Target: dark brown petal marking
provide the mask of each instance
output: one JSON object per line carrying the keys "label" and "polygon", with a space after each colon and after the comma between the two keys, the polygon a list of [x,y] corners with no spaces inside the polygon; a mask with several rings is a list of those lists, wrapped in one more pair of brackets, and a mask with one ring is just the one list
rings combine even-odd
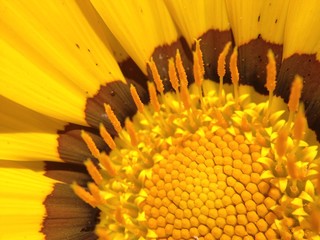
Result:
{"label": "dark brown petal marking", "polygon": [[[200,41],[200,46],[203,53],[203,57],[205,69],[205,78],[213,80],[219,82],[219,77],[217,73],[217,66],[218,58],[224,47],[225,47],[226,43],[230,41],[233,42],[233,38],[231,30],[225,31],[214,30],[210,30],[199,37]],[[228,72],[229,66],[229,59],[232,52],[232,46],[226,58],[226,70],[227,68],[226,74],[224,78],[224,83],[231,83],[231,79],[229,71]],[[192,49],[195,49],[195,43],[192,47]]]}
{"label": "dark brown petal marking", "polygon": [[56,183],[53,192],[46,198],[43,204],[46,208],[47,215],[44,220],[41,232],[43,232],[48,240],[53,240],[72,239],[77,240],[92,239],[97,239],[93,232],[96,224],[99,213],[97,209],[94,209],[82,201],[79,197],[75,195],[75,194],[68,184]]}
{"label": "dark brown petal marking", "polygon": [[253,86],[257,92],[264,94],[268,93],[266,88],[264,86],[266,82],[266,66],[268,62],[267,55],[268,50],[270,49],[274,52],[277,68],[278,73],[280,68],[282,57],[282,45],[274,44],[268,42],[259,37],[256,39],[252,40],[248,43],[238,47],[238,65],[240,77],[240,83]]}
{"label": "dark brown petal marking", "polygon": [[58,150],[60,158],[65,161],[70,163],[81,164],[88,158],[94,159],[89,150],[86,144],[83,140],[81,136],[81,128],[89,133],[96,145],[99,150],[104,151],[109,151],[109,147],[108,147],[100,136],[91,132],[93,129],[83,127],[81,126],[71,125],[66,127],[66,130],[58,132],[59,136],[58,141]]}
{"label": "dark brown petal marking", "polygon": [[302,100],[305,106],[305,111],[307,118],[309,127],[316,132],[318,140],[320,141],[320,62],[316,58],[315,54],[295,54],[290,57],[283,60],[278,77],[278,81],[276,90],[276,94],[282,96],[287,103],[292,81],[297,73],[304,78],[304,84],[302,92]]}
{"label": "dark brown petal marking", "polygon": [[[131,96],[129,86],[121,81],[113,81],[115,82],[108,83],[104,86],[101,86],[97,94],[93,97],[87,99],[85,113],[88,124],[98,129],[100,123],[102,122],[111,135],[116,135],[116,131],[114,129],[105,112],[103,103],[109,104],[119,120],[123,124],[125,119],[132,116],[136,113],[137,109]],[[140,96],[143,100],[146,97],[142,95]]]}
{"label": "dark brown petal marking", "polygon": [[[185,39],[181,37],[179,40],[169,45],[167,44],[157,47],[154,51],[152,55],[153,60],[157,67],[160,76],[162,80],[164,85],[165,91],[171,90],[172,88],[171,84],[169,80],[168,71],[168,59],[174,58],[178,49],[187,74],[189,83],[194,82],[192,71],[192,56],[191,51]],[[149,79],[153,79],[149,66],[147,66],[148,73]]]}
{"label": "dark brown petal marking", "polygon": [[123,74],[126,78],[131,79],[136,82],[142,86],[146,89],[147,89],[147,82],[148,78],[147,77],[140,69],[132,59],[133,58],[129,58],[121,62],[119,62],[119,66]]}
{"label": "dark brown petal marking", "polygon": [[85,185],[92,180],[87,171],[84,165],[74,164],[65,163],[51,162],[45,162],[45,166],[44,168],[45,172],[45,176],[67,184],[72,184],[70,183],[76,182],[80,185]]}

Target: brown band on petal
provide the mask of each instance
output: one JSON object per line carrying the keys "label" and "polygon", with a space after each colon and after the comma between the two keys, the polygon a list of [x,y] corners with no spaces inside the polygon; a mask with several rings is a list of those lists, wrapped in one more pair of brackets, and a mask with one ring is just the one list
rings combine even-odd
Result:
{"label": "brown band on petal", "polygon": [[75,181],[76,182],[80,185],[85,185],[92,180],[87,171],[84,165],[76,164],[63,163],[53,162],[45,162],[45,166],[44,167],[45,173],[44,175],[50,178],[67,184],[71,184]]}
{"label": "brown band on petal", "polygon": [[269,93],[265,87],[266,79],[266,65],[268,64],[267,53],[270,48],[273,52],[275,57],[277,70],[278,73],[280,68],[282,57],[282,45],[270,43],[259,37],[256,39],[252,40],[248,43],[238,47],[238,65],[240,77],[240,83],[253,86],[257,92],[264,94]]}
{"label": "brown band on petal", "polygon": [[[98,129],[100,122],[104,124],[106,128],[112,136],[116,136],[116,132],[114,129],[105,112],[104,103],[109,104],[112,109],[123,126],[125,118],[133,116],[136,113],[137,109],[131,96],[130,89],[128,85],[120,81],[115,81],[106,84],[105,86],[101,86],[97,94],[91,98],[88,98],[87,100],[85,112],[86,117],[85,117],[88,124]],[[142,99],[145,99],[145,96],[141,96]]]}
{"label": "brown band on petal", "polygon": [[[234,47],[232,32],[231,30],[222,31],[216,30],[211,29],[198,38],[202,41],[200,41],[200,47],[202,51],[205,70],[205,78],[213,80],[219,82],[219,77],[217,73],[217,66],[218,58],[220,54],[223,50],[226,44],[231,41]],[[231,83],[230,71],[226,71],[226,74],[224,78],[224,83]],[[232,50],[232,46],[226,58],[226,69],[229,69],[229,61]],[[195,50],[195,44],[193,44],[192,49]]]}
{"label": "brown band on petal", "polygon": [[303,77],[304,83],[302,93],[302,100],[305,106],[305,112],[308,122],[308,127],[315,131],[317,135],[317,139],[320,140],[320,73],[320,62],[316,58],[316,54],[295,54],[290,57],[283,60],[278,77],[277,87],[276,88],[275,93],[283,97],[286,102],[288,101],[291,85],[295,75],[297,74]]}
{"label": "brown band on petal", "polygon": [[98,219],[99,211],[91,207],[82,201],[79,197],[75,195],[73,191],[69,185],[60,183],[56,183],[54,186],[53,192],[47,197],[43,203],[46,209],[46,215],[43,221],[43,225],[41,231],[46,237],[45,239],[51,240],[72,239],[98,239],[93,232]]}
{"label": "brown band on petal", "polygon": [[119,62],[119,65],[122,72],[125,77],[132,80],[136,82],[140,85],[146,89],[147,89],[147,81],[148,79],[146,75],[142,72],[138,66],[132,59],[133,58],[127,58],[127,59],[121,62]]}
{"label": "brown band on petal", "polygon": [[[157,67],[159,74],[164,85],[165,91],[173,90],[171,84],[169,80],[168,69],[168,60],[175,57],[178,48],[181,55],[182,60],[188,77],[188,82],[190,83],[194,82],[192,70],[192,54],[190,49],[185,39],[181,37],[180,39],[176,41],[169,45],[167,44],[160,46],[156,48],[151,56]],[[153,79],[151,71],[147,64],[147,68],[149,79]]]}
{"label": "brown band on petal", "polygon": [[81,136],[81,130],[85,130],[92,138],[96,145],[99,150],[107,152],[110,150],[103,140],[98,134],[97,130],[86,127],[78,126],[73,124],[67,126],[64,131],[59,131],[58,144],[58,152],[61,159],[68,163],[83,164],[83,161],[87,160],[87,158],[90,158],[97,162],[97,160],[93,157],[86,144],[83,140]]}

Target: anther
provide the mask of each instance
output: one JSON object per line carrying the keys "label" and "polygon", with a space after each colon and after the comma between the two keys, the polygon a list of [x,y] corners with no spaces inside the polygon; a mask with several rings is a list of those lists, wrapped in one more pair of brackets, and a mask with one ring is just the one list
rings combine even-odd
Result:
{"label": "anther", "polygon": [[303,81],[301,77],[297,75],[296,75],[292,84],[289,100],[288,104],[290,112],[294,112],[298,110],[299,103],[303,86]]}
{"label": "anther", "polygon": [[273,51],[270,49],[269,49],[267,54],[268,62],[267,67],[266,65],[267,77],[265,87],[266,87],[269,93],[269,96],[274,94],[273,93],[273,92],[276,86],[276,63]]}
{"label": "anther", "polygon": [[136,146],[138,143],[137,135],[134,128],[133,123],[128,119],[126,119],[125,124],[126,129],[130,137],[131,142],[132,146]]}
{"label": "anther", "polygon": [[299,141],[303,139],[304,137],[305,132],[307,123],[306,124],[306,119],[304,113],[303,105],[301,103],[301,107],[300,105],[297,115],[295,117],[293,133],[294,138]]}
{"label": "anther", "polygon": [[81,136],[84,141],[86,144],[92,155],[96,158],[98,158],[100,154],[100,152],[98,148],[97,149],[96,145],[92,139],[90,135],[83,130],[81,132]]}
{"label": "anther", "polygon": [[226,61],[226,57],[229,51],[231,44],[231,42],[228,42],[224,47],[223,51],[219,54],[217,65],[217,71],[219,78],[219,94],[220,104],[222,104],[222,99],[223,83],[223,79],[226,73],[226,67],[225,69]]}
{"label": "anther", "polygon": [[109,104],[104,104],[106,115],[107,113],[107,116],[112,124],[114,128],[117,132],[118,133],[120,133],[122,129],[121,123],[120,122],[111,108]]}
{"label": "anther", "polygon": [[97,202],[95,198],[88,192],[82,187],[75,183],[74,182],[71,186],[71,187],[76,195],[82,199],[83,201],[87,203],[93,207],[95,207],[97,206]]}
{"label": "anther", "polygon": [[90,159],[87,159],[84,163],[89,174],[97,185],[99,185],[103,182],[103,178],[98,169],[97,168]]}
{"label": "anther", "polygon": [[168,66],[169,78],[171,84],[176,93],[180,92],[179,91],[179,81],[177,75],[177,73],[175,67],[174,61],[171,57],[168,62]]}
{"label": "anther", "polygon": [[195,80],[195,84],[199,87],[201,87],[203,80],[203,75],[201,71],[201,68],[199,63],[198,54],[195,52],[193,52],[193,62],[194,60],[193,67],[193,72]]}
{"label": "anther", "polygon": [[116,172],[111,162],[109,156],[105,153],[103,152],[100,154],[99,161],[104,168],[108,173],[110,176],[114,177],[116,174]]}
{"label": "anther", "polygon": [[200,76],[202,76],[203,77],[205,73],[203,58],[203,56],[200,46],[200,41],[202,40],[196,40],[195,43],[196,43],[196,47],[195,52],[197,56],[197,59],[200,72]]}
{"label": "anther", "polygon": [[141,100],[134,85],[133,86],[131,83],[130,88],[131,95],[139,112],[142,113],[144,112],[144,105]]}
{"label": "anther", "polygon": [[88,187],[92,195],[96,200],[98,204],[103,204],[105,202],[103,198],[101,197],[100,192],[100,191],[97,185],[93,183],[88,183]]}
{"label": "anther", "polygon": [[113,139],[102,123],[99,126],[100,134],[105,142],[109,147],[112,151],[113,150],[116,148],[116,145]]}
{"label": "anther", "polygon": [[278,173],[281,173],[283,169],[282,168],[283,156],[286,154],[287,148],[288,132],[288,128],[284,127],[279,131],[276,141],[275,146],[275,148],[279,158],[277,162],[276,168],[275,168]]}
{"label": "anther", "polygon": [[152,83],[148,82],[148,88],[150,99],[150,101],[154,109],[154,111],[159,112],[160,110],[160,105],[158,100],[156,91],[154,85]]}
{"label": "anther", "polygon": [[239,74],[237,64],[237,60],[238,54],[237,47],[235,47],[232,54],[231,55],[230,60],[230,64],[229,66],[231,74],[231,79],[234,86],[234,91],[235,99],[236,103],[238,101],[238,97],[239,93],[238,92]]}
{"label": "anther", "polygon": [[176,66],[178,73],[180,81],[180,85],[188,85],[187,75],[186,74],[182,61],[181,56],[179,50],[177,50],[176,56],[175,58]]}
{"label": "anther", "polygon": [[149,66],[152,74],[153,79],[156,85],[156,87],[159,93],[162,94],[163,94],[164,90],[164,86],[159,74],[158,70],[154,61],[153,60],[152,58],[148,63]]}

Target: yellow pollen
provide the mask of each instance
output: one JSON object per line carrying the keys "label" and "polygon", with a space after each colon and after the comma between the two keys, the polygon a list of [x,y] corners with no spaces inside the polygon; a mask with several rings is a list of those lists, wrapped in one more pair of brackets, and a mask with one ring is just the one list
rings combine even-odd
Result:
{"label": "yellow pollen", "polygon": [[97,158],[99,157],[100,153],[99,149],[97,148],[94,142],[90,136],[89,134],[82,130],[81,132],[81,136],[84,141],[86,144],[92,155]]}
{"label": "yellow pollen", "polygon": [[[234,49],[230,59],[230,69],[234,91],[221,83],[226,71],[225,62],[231,43],[226,45],[218,60],[218,72],[220,79],[220,85],[204,78],[202,54],[198,40],[194,57],[194,68],[195,84],[190,85],[178,51],[174,60],[170,59],[168,63],[170,81],[175,92],[164,93],[158,78],[155,63],[151,60],[149,64],[155,83],[147,83],[151,103],[143,106],[135,88],[131,85],[130,90],[139,112],[131,118],[126,119],[123,129],[109,106],[105,105],[107,114],[117,132],[117,136],[113,139],[103,125],[100,126],[100,135],[111,149],[108,154],[98,149],[88,133],[82,132],[82,137],[91,153],[99,160],[98,164],[90,160],[85,162],[88,171],[94,182],[88,185],[89,192],[74,183],[71,187],[79,197],[92,206],[100,209],[100,221],[96,227],[96,233],[100,239],[171,239],[317,239],[320,228],[320,201],[319,197],[320,179],[316,147],[308,144],[309,133],[302,107],[298,109],[302,86],[302,79],[298,77],[294,80],[288,105],[276,102],[274,94],[276,72],[274,56],[270,50],[268,54],[267,81],[266,85],[270,96],[259,96],[259,102],[255,102],[257,96],[246,87],[239,86],[239,75],[237,65],[237,48]],[[289,122],[279,109],[281,105],[289,108]],[[274,102],[272,107],[270,95]]]}
{"label": "yellow pollen", "polygon": [[131,95],[139,112],[142,113],[144,112],[144,104],[142,103],[140,98],[135,87],[134,87],[131,83],[130,88]]}
{"label": "yellow pollen", "polygon": [[152,58],[148,63],[149,66],[152,74],[153,79],[156,85],[156,87],[159,93],[163,94],[164,90],[164,88],[163,83],[161,79],[157,68],[155,63]]}
{"label": "yellow pollen", "polygon": [[106,115],[107,113],[107,116],[111,122],[113,126],[118,133],[120,133],[122,129],[121,124],[115,114],[111,108],[109,104],[104,104]]}

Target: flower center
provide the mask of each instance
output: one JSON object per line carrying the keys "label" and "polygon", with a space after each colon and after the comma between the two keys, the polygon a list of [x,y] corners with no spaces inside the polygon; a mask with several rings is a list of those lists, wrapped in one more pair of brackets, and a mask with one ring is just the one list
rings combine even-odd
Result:
{"label": "flower center", "polygon": [[131,85],[131,93],[139,112],[131,120],[127,120],[123,129],[109,105],[105,106],[107,115],[119,135],[114,140],[104,127],[100,125],[100,134],[111,149],[109,154],[99,151],[88,134],[83,132],[82,136],[93,156],[99,160],[99,170],[90,159],[86,163],[87,168],[95,183],[88,184],[90,193],[74,183],[73,189],[84,201],[101,210],[100,222],[97,226],[96,233],[103,239],[206,239],[241,239],[246,236],[250,239],[274,239],[282,237],[310,238],[317,235],[319,226],[314,220],[314,215],[319,213],[317,208],[318,196],[315,192],[315,171],[313,162],[317,152],[315,148],[309,146],[303,139],[306,130],[304,114],[299,105],[302,83],[301,78],[296,77],[291,92],[288,119],[280,118],[283,112],[274,109],[276,99],[273,95],[275,84],[275,63],[272,53],[268,53],[269,63],[267,69],[268,77],[266,86],[270,93],[268,101],[252,102],[249,94],[242,93],[249,88],[238,87],[237,54],[236,48],[231,57],[230,64],[233,86],[233,91],[223,85],[225,58],[231,44],[227,44],[219,58],[218,69],[220,85],[203,79],[203,70],[202,55],[198,42],[194,57],[194,73],[195,83],[189,87],[182,63],[178,52],[175,60],[169,60],[169,71],[170,81],[175,92],[165,93],[156,67],[152,59],[149,64],[155,83],[149,85],[150,104],[146,106],[142,104],[135,88]]}

